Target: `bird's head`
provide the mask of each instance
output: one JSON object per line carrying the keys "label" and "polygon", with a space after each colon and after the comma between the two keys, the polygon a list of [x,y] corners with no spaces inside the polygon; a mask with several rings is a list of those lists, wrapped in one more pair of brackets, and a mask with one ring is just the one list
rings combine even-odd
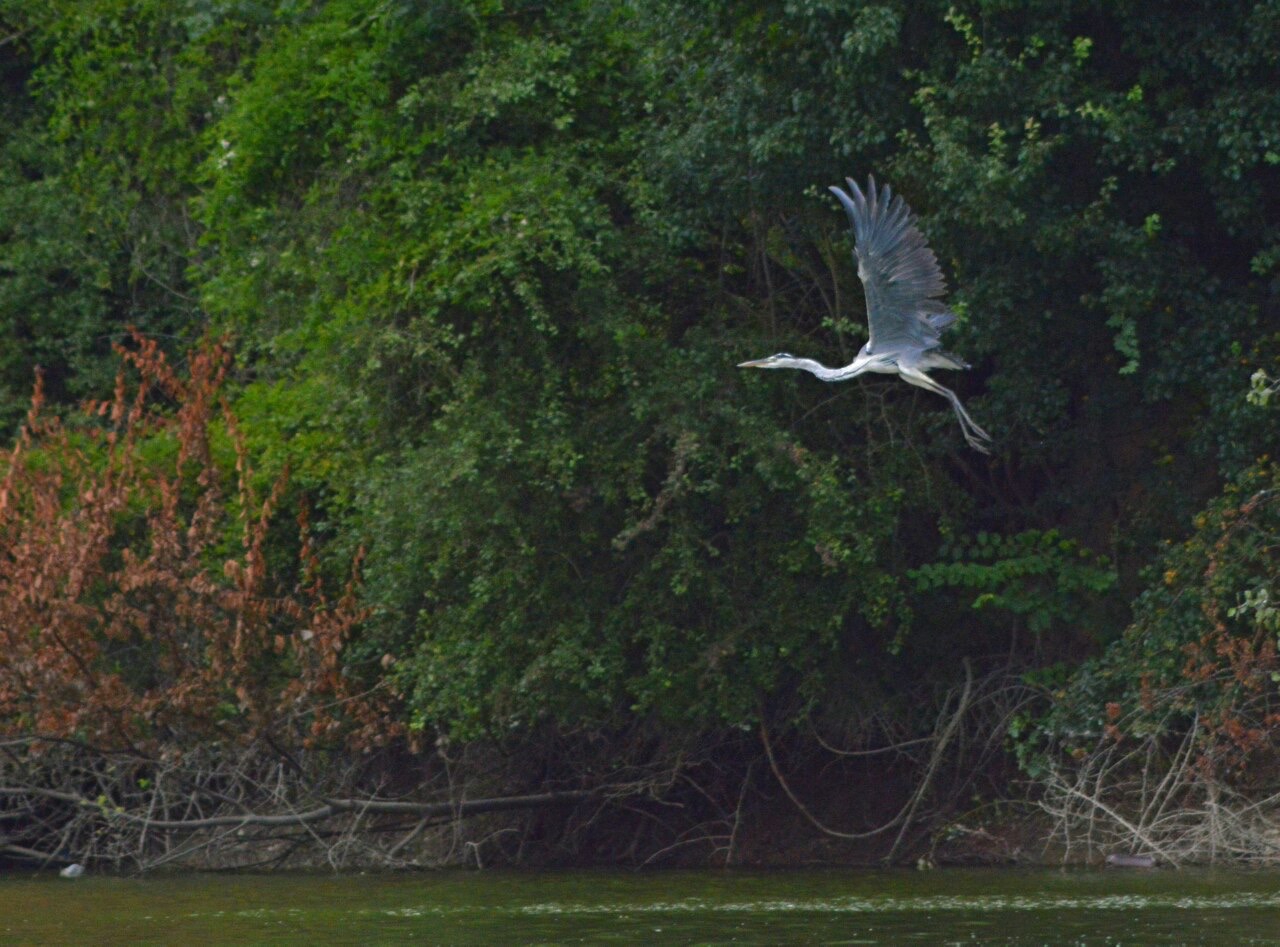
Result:
{"label": "bird's head", "polygon": [[782,352],[759,359],[741,363],[736,367],[743,368],[760,368],[764,369],[796,367],[797,359],[789,353]]}

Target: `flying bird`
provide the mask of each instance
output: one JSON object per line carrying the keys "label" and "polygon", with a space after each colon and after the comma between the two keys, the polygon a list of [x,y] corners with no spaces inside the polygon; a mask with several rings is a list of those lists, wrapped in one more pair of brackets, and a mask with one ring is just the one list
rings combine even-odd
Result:
{"label": "flying bird", "polygon": [[865,196],[853,180],[847,179],[849,193],[836,186],[829,188],[846,208],[855,238],[854,256],[865,293],[870,337],[850,364],[839,368],[829,368],[813,360],[780,353],[765,358],[741,363],[740,368],[793,368],[808,371],[824,381],[845,381],[867,372],[898,374],[903,380],[949,399],[967,442],[976,450],[989,454],[990,436],[970,416],[955,393],[930,377],[926,372],[939,368],[958,370],[971,367],[962,359],[941,349],[940,333],[957,319],[940,299],[946,288],[935,254],[928,247],[907,204],[886,185],[878,191],[872,176]]}

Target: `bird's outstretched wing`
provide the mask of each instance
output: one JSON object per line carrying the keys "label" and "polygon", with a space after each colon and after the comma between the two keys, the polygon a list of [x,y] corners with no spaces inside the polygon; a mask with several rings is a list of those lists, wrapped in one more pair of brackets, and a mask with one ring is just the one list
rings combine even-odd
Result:
{"label": "bird's outstretched wing", "polygon": [[887,184],[878,192],[872,176],[865,196],[852,179],[846,179],[851,193],[834,186],[830,188],[847,210],[855,237],[855,258],[866,295],[870,339],[868,353],[879,354],[899,350],[925,351],[940,346],[940,332],[955,320],[955,315],[938,299],[947,289],[934,253],[928,247],[906,202],[899,196],[893,196]]}

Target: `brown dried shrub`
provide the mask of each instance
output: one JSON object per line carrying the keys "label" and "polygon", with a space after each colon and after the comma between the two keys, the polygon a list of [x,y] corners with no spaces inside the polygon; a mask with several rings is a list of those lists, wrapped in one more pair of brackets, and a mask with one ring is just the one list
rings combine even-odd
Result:
{"label": "brown dried shrub", "polygon": [[[343,592],[332,600],[325,594],[304,507],[299,515],[300,551],[295,578],[281,578],[269,569],[269,530],[285,492],[285,476],[259,497],[243,438],[221,391],[232,360],[224,343],[207,342],[191,352],[182,378],[153,341],[135,336],[131,347],[117,350],[138,377],[131,383],[123,366],[111,400],[86,405],[80,415],[63,422],[45,412],[39,376],[26,423],[7,458],[0,487],[0,732],[9,737],[75,741],[104,751],[175,752],[195,741],[249,741],[264,735],[283,746],[339,746],[366,751],[399,735],[384,687],[362,688],[342,671],[341,652],[366,615],[358,600],[358,561]],[[218,464],[212,444],[225,431],[235,468]]]}

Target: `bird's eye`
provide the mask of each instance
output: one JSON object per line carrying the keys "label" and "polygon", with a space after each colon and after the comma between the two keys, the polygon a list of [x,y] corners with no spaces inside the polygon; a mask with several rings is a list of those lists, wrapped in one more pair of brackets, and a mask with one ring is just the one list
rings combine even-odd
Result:
{"label": "bird's eye", "polygon": [[781,352],[774,356],[774,358],[792,358],[791,354],[787,352]]}

